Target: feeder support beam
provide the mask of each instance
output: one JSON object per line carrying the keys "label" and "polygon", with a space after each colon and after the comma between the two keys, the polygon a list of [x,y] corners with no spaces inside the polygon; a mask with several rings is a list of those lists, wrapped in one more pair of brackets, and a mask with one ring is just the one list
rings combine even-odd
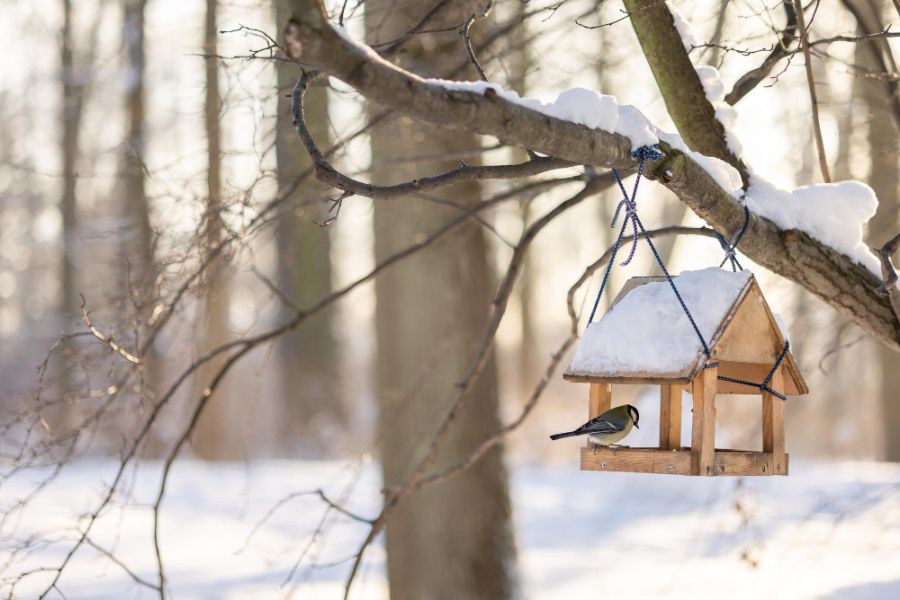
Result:
{"label": "feeder support beam", "polygon": [[692,383],[693,407],[691,453],[692,461],[692,471],[694,475],[716,475],[715,456],[715,432],[716,414],[715,403],[718,367],[708,367],[701,370],[695,377]]}
{"label": "feeder support beam", "polygon": [[[773,467],[775,474],[787,474],[787,464],[785,452],[784,401],[770,393],[762,392],[762,438],[763,452],[772,453],[774,463]],[[772,378],[769,387],[779,393],[784,394],[784,382],[783,367],[779,366]]]}
{"label": "feeder support beam", "polygon": [[611,384],[605,383],[600,383],[592,382],[590,385],[589,410],[588,420],[592,419],[602,414],[611,408]]}
{"label": "feeder support beam", "polygon": [[659,443],[659,448],[668,450],[680,448],[681,444],[682,396],[682,386],[677,384],[664,384],[659,387],[661,391],[660,404]]}

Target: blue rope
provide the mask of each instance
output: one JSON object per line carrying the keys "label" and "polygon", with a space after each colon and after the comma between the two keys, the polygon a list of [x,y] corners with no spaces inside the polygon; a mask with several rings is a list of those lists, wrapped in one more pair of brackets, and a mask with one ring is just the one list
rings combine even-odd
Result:
{"label": "blue rope", "polygon": [[[614,228],[624,206],[624,218],[609,259],[587,325],[592,323],[609,278],[610,273],[624,236],[624,231],[630,223],[634,231],[632,245],[628,258],[621,265],[628,265],[633,258],[641,233],[647,242],[656,261],[701,343],[706,359],[703,369],[721,365],[718,361],[711,361],[711,350],[664,263],[648,232],[637,214],[636,195],[646,160],[657,160],[663,156],[658,144],[653,146],[644,146],[632,152],[632,156],[639,159],[635,183],[630,196],[627,191],[617,170],[613,168],[612,172],[624,198],[617,205],[610,227]],[[725,257],[718,267],[730,262],[733,271],[744,270],[736,256],[737,247],[749,227],[750,217],[749,208],[744,204],[744,221],[741,227],[729,241],[716,231],[715,234],[725,253]],[[771,380],[787,354],[791,345],[786,341],[783,349],[765,378],[760,384],[725,376],[717,376],[719,380],[755,387],[782,400],[786,400],[785,396],[769,387]]]}
{"label": "blue rope", "polygon": [[782,400],[786,400],[786,395],[774,390],[768,385],[777,370],[783,361],[790,347],[789,341],[786,341],[782,351],[776,360],[773,366],[762,383],[756,383],[745,380],[723,376],[718,376],[719,380],[745,385],[749,387],[755,387]]}
{"label": "blue rope", "polygon": [[743,207],[744,215],[744,221],[740,229],[736,233],[730,242],[726,241],[724,237],[717,233],[717,237],[725,253],[725,257],[720,264],[719,267],[720,269],[725,263],[730,261],[732,270],[736,272],[744,270],[736,256],[736,252],[737,246],[746,232],[749,226],[750,216],[749,208],[744,203]]}
{"label": "blue rope", "polygon": [[634,200],[643,171],[645,160],[655,160],[663,156],[662,152],[658,150],[659,144],[641,147],[632,152],[632,156],[639,159],[637,174],[633,190],[630,198],[617,169],[612,170],[615,179],[624,197],[618,204],[609,228],[614,228],[619,216],[621,207],[626,207],[625,218],[614,245],[612,253],[606,267],[598,293],[588,320],[588,326],[592,323],[601,298],[607,284],[610,273],[622,241],[627,223],[631,222],[634,231],[631,251],[628,258],[621,264],[624,266],[629,264],[634,255],[638,239],[637,224],[635,220],[636,216],[636,201]]}
{"label": "blue rope", "polygon": [[594,317],[604,290],[607,284],[611,269],[620,246],[627,223],[626,221],[621,228],[615,243],[613,247],[613,251],[607,264],[597,296],[588,320],[588,326],[592,323]]}
{"label": "blue rope", "polygon": [[712,356],[707,343],[677,288],[649,234],[645,229],[638,216],[634,217],[656,260],[674,293],[690,323],[702,345],[704,353],[708,359]]}

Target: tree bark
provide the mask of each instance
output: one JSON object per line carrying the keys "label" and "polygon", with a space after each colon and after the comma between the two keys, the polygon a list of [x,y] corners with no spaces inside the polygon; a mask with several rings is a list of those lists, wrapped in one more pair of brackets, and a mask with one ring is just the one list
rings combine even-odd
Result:
{"label": "tree bark", "polygon": [[[326,310],[318,317],[302,325],[280,341],[281,394],[274,451],[284,456],[309,455],[321,456],[333,449],[348,426],[348,416],[341,397],[337,364],[339,356],[335,330],[335,310]],[[302,309],[332,292],[332,281],[330,229],[318,226],[328,205],[323,202],[329,195],[329,188],[309,178],[298,190],[291,201],[294,210],[280,218],[277,230],[279,287]],[[310,167],[311,161],[292,128],[290,91],[301,74],[294,64],[280,63],[277,67],[278,101],[277,107],[276,154],[279,188],[285,188],[302,172]],[[305,106],[312,135],[324,148],[330,138],[327,91],[325,85],[311,88],[306,96]],[[275,11],[276,23],[283,23],[289,16],[286,0],[278,0]],[[285,314],[292,312],[285,306]]]}
{"label": "tree bark", "polygon": [[[476,347],[492,289],[487,246],[481,226],[472,220],[451,237],[410,259],[402,268],[386,272],[376,280],[377,379],[380,451],[385,486],[400,484],[410,475],[411,468],[428,452],[429,444],[448,408],[455,386]],[[419,491],[399,505],[387,524],[386,537],[390,591],[393,600],[460,598],[506,599],[514,595],[514,552],[508,491],[501,447],[497,446],[472,468],[454,478]],[[468,408],[458,416],[433,468],[440,471],[469,455],[481,441],[499,428],[497,370],[492,358],[473,388]],[[376,202],[374,216],[376,262],[458,215],[458,211],[420,198],[410,202]],[[372,131],[372,154],[381,162],[403,156],[422,156],[475,147],[479,139],[402,119]],[[424,68],[450,53],[464,51],[458,40],[444,36],[417,40],[405,49],[412,68]],[[401,9],[385,2],[392,12],[376,26],[369,20],[370,35],[381,41],[394,39],[420,18],[422,6],[411,4]],[[428,195],[466,208],[480,201],[481,191],[477,181]],[[396,170],[378,169],[372,175],[377,183],[416,176],[408,163]],[[428,24],[433,27],[461,22],[467,17],[457,5]],[[456,166],[451,161],[428,164],[429,170]]]}

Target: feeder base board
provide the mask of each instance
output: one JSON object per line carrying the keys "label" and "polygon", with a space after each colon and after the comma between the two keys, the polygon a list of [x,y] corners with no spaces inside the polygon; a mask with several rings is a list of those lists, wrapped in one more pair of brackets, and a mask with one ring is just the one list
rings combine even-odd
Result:
{"label": "feeder base board", "polygon": [[612,448],[590,446],[581,448],[581,471],[629,472],[683,475],[720,476],[755,476],[788,475],[789,455],[784,454],[784,460],[776,462],[774,453],[755,451],[716,449],[713,472],[694,473],[692,467],[692,454],[690,448],[684,448],[668,450],[657,448]]}

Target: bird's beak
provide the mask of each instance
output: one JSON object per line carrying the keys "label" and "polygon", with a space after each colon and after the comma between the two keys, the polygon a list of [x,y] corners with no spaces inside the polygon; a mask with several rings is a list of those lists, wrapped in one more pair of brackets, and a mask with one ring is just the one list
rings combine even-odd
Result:
{"label": "bird's beak", "polygon": [[635,422],[635,427],[639,429],[639,425]]}

